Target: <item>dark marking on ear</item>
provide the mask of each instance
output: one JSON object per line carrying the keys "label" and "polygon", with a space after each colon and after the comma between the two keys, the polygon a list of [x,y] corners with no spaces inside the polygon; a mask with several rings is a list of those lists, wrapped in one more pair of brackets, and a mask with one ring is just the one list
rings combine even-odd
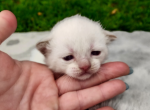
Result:
{"label": "dark marking on ear", "polygon": [[45,57],[48,52],[47,46],[49,45],[49,41],[41,41],[43,42],[39,42],[36,46],[37,50],[38,49]]}
{"label": "dark marking on ear", "polygon": [[117,37],[114,35],[106,35],[109,37],[110,41],[114,41]]}
{"label": "dark marking on ear", "polygon": [[117,37],[110,32],[105,30],[103,30],[103,31],[107,38],[107,43],[106,41],[107,44],[112,41],[114,41]]}

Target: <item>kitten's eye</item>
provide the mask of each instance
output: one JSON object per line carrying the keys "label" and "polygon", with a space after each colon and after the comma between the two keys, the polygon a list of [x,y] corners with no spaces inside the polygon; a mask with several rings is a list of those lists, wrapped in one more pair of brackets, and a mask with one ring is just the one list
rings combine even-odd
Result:
{"label": "kitten's eye", "polygon": [[69,55],[63,58],[63,59],[67,61],[68,61],[74,58],[72,55]]}
{"label": "kitten's eye", "polygon": [[95,55],[96,56],[100,54],[102,52],[100,51],[93,51],[92,50],[91,55]]}

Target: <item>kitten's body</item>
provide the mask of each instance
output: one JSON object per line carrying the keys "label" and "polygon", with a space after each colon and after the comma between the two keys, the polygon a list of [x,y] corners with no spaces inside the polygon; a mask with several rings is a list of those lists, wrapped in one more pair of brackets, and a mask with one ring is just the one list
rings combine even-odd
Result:
{"label": "kitten's body", "polygon": [[59,74],[66,74],[72,77],[77,79],[84,80],[89,78],[99,70],[100,66],[103,62],[108,54],[107,47],[108,42],[115,39],[115,36],[111,35],[108,31],[103,30],[101,26],[98,22],[95,22],[85,17],[83,17],[79,15],[75,15],[75,16],[70,17],[63,20],[56,24],[51,31],[49,36],[37,44],[37,47],[40,51],[45,57],[45,61],[48,66],[54,73]]}

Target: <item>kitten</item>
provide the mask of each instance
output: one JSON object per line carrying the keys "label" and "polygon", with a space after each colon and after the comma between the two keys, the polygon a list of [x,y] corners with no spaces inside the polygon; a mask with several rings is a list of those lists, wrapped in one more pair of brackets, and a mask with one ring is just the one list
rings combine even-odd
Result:
{"label": "kitten", "polygon": [[85,17],[78,15],[74,15],[76,16],[69,17],[59,22],[54,26],[50,32],[50,35],[45,39],[40,42],[36,45],[37,49],[43,54],[45,58],[45,62],[50,69],[56,74],[66,74],[76,79],[83,80],[90,78],[93,74],[97,73],[101,65],[105,59],[108,53],[107,46],[107,44],[111,41],[113,41],[116,37],[109,32],[103,29],[102,29],[101,25],[97,22],[95,22]]}

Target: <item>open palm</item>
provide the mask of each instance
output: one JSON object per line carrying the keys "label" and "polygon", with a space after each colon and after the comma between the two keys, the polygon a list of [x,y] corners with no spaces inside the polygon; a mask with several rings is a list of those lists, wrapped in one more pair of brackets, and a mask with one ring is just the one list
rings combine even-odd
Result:
{"label": "open palm", "polygon": [[[129,68],[126,64],[119,62],[115,62],[109,63],[102,65],[102,71],[100,70],[95,76],[88,80],[83,81],[79,81],[71,78],[67,76],[63,76],[56,80],[55,80],[51,71],[44,65],[32,62],[26,61],[18,61],[14,60],[5,53],[0,51],[0,110],[82,110],[92,106],[106,100],[111,98],[125,91],[126,87],[125,83],[119,80],[113,80],[109,81],[110,79],[129,74]],[[0,14],[0,43],[1,43],[16,30],[17,24],[15,16],[9,11],[2,11]],[[109,107],[105,107],[98,110],[113,110]]]}

